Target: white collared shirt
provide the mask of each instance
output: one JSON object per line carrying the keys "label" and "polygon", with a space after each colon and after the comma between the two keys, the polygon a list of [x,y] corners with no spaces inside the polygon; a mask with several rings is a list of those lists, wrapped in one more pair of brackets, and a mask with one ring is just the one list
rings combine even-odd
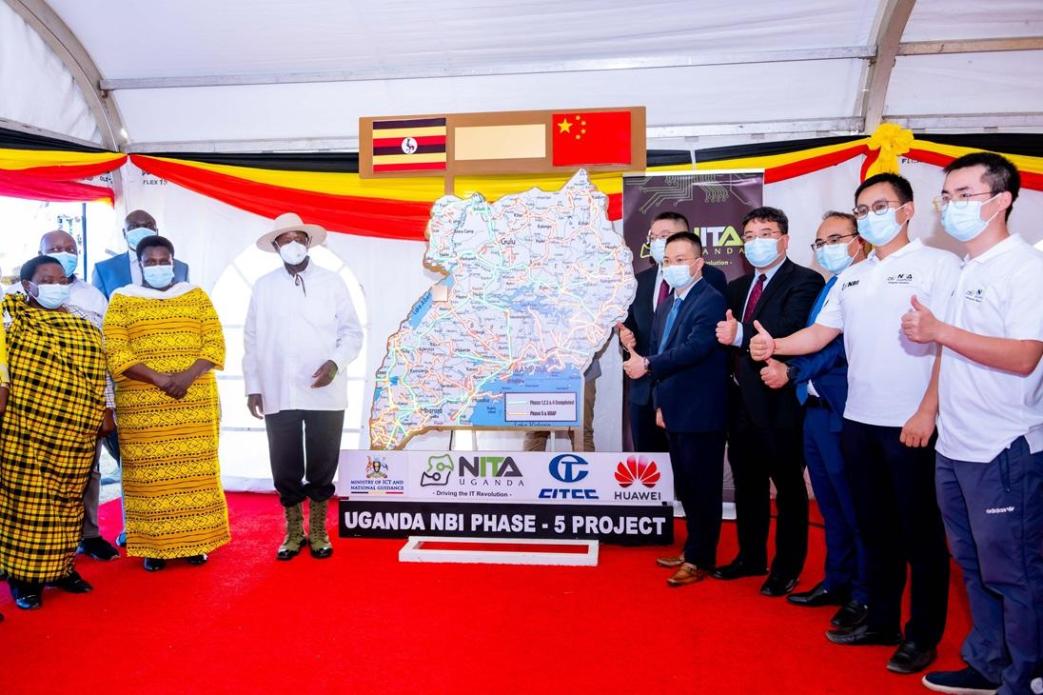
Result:
{"label": "white collared shirt", "polygon": [[[983,365],[945,347],[942,357],[939,391],[938,451],[946,457],[960,461],[989,462],[1021,436],[1025,436],[1033,453],[1043,450],[1043,361],[1027,377]],[[946,323],[980,335],[1017,340],[1043,341],[1043,255],[1018,236],[1012,235],[975,258],[966,258],[955,293],[945,318]]]}
{"label": "white collared shirt", "polygon": [[843,331],[848,367],[849,393],[843,417],[869,425],[900,427],[917,411],[930,382],[936,351],[935,343],[920,344],[909,341],[901,331],[901,317],[911,309],[911,296],[916,295],[919,301],[937,315],[944,316],[960,271],[959,259],[952,253],[925,246],[918,238],[881,260],[873,251],[865,261],[852,265],[840,274],[816,320],[818,324]]}
{"label": "white collared shirt", "polygon": [[133,285],[139,286],[143,284],[142,270],[137,257],[135,250],[128,250],[127,254],[130,267],[130,272]]}
{"label": "white collared shirt", "polygon": [[653,316],[658,307],[660,288],[665,281],[663,274],[662,266],[657,264],[657,270],[652,298],[652,308]]}
{"label": "white collared shirt", "polygon": [[97,315],[102,320],[107,310],[108,302],[103,293],[95,287],[77,277],[73,277],[70,287],[70,296],[67,304]]}
{"label": "white collared shirt", "polygon": [[766,270],[756,269],[745,299],[743,305],[742,313],[739,316],[735,317],[739,322],[736,336],[732,343],[733,347],[741,347],[744,335],[743,330],[742,319],[745,314],[747,304],[760,275],[766,276],[762,290],[762,295],[774,276],[785,262],[785,257],[778,264]]}
{"label": "white collared shirt", "polygon": [[[301,283],[283,267],[261,277],[254,285],[244,331],[245,345],[243,364],[246,394],[261,394],[265,414],[272,414],[285,410],[344,410],[347,406],[346,368],[358,355],[362,345],[363,333],[344,281],[336,274],[318,266],[311,260],[299,276]],[[322,388],[312,388],[315,370],[331,359],[339,367],[334,382]]]}

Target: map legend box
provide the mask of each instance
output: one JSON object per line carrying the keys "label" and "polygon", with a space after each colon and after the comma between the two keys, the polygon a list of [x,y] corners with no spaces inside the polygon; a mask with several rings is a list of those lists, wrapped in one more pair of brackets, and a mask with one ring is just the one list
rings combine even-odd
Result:
{"label": "map legend box", "polygon": [[507,422],[531,422],[535,421],[552,422],[575,422],[577,418],[577,411],[578,395],[574,392],[559,392],[555,393],[505,393],[506,418]]}

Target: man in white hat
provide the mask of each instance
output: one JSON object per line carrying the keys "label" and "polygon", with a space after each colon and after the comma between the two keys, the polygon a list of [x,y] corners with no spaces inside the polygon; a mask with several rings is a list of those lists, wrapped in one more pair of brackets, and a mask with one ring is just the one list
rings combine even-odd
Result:
{"label": "man in white hat", "polygon": [[[281,255],[284,266],[263,276],[255,283],[245,326],[244,376],[249,410],[256,417],[265,419],[274,484],[286,513],[287,533],[277,552],[277,560],[293,559],[306,541],[314,558],[327,558],[333,550],[326,528],[328,499],[334,494],[333,478],[337,467],[347,396],[345,370],[360,352],[363,334],[345,284],[338,275],[318,266],[309,259],[308,249],[323,243],[327,232],[318,225],[305,224],[295,213],[284,213],[275,220],[273,229],[257,239],[258,248]],[[304,535],[302,502],[309,499],[309,535]]]}

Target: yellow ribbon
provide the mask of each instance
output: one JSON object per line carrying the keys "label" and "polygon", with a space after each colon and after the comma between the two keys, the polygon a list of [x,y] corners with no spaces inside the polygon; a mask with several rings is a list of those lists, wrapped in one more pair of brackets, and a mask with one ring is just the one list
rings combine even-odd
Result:
{"label": "yellow ribbon", "polygon": [[896,124],[890,123],[881,123],[870,137],[867,146],[870,150],[879,150],[877,160],[867,169],[866,179],[878,173],[900,173],[900,167],[898,157],[909,151],[914,141],[914,136],[911,131]]}

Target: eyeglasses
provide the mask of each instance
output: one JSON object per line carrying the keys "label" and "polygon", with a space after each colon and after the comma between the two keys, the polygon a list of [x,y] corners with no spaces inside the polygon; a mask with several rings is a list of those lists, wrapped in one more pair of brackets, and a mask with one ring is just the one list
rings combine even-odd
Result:
{"label": "eyeglasses", "polygon": [[948,194],[942,194],[931,200],[936,211],[941,212],[951,203],[957,209],[963,209],[968,203],[970,198],[986,195],[992,196],[999,195],[990,191],[975,193],[958,193],[955,197]]}
{"label": "eyeglasses", "polygon": [[757,238],[764,239],[776,239],[781,238],[782,234],[781,231],[771,230],[773,231],[765,231],[758,233],[745,233],[741,236],[744,242],[750,241]]}
{"label": "eyeglasses", "polygon": [[839,243],[843,240],[859,236],[853,232],[852,234],[842,235],[831,235],[822,240],[817,240],[810,245],[813,250],[817,250],[828,245],[834,245]]}
{"label": "eyeglasses", "polygon": [[874,202],[871,206],[862,205],[858,205],[851,210],[856,219],[865,219],[871,210],[876,215],[884,215],[893,203],[899,207],[904,204],[899,201],[893,200],[879,200]]}

